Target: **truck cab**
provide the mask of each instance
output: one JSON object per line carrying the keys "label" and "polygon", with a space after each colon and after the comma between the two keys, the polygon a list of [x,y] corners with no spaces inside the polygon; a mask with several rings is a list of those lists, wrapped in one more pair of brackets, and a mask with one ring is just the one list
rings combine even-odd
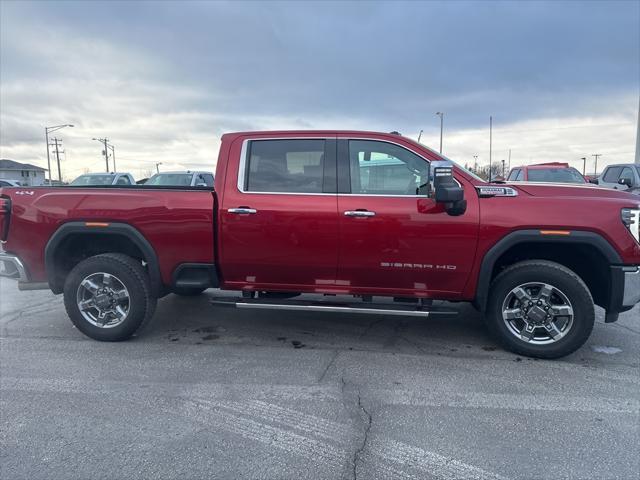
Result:
{"label": "truck cab", "polygon": [[614,164],[606,167],[605,169],[598,179],[597,184],[602,187],[620,190],[640,195],[640,164]]}

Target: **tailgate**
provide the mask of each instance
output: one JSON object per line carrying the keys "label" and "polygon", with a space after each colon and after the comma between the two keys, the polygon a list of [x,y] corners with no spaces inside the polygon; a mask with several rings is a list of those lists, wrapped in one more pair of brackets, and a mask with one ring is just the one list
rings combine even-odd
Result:
{"label": "tailgate", "polygon": [[5,241],[8,235],[10,221],[11,209],[11,198],[5,193],[3,193],[3,189],[0,188],[0,241]]}

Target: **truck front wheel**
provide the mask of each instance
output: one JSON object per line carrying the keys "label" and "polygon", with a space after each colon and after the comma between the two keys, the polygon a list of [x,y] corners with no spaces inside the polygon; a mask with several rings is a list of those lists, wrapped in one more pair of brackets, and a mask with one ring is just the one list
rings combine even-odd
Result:
{"label": "truck front wheel", "polygon": [[74,325],[83,333],[91,338],[101,341],[120,341],[129,338],[149,320],[155,311],[156,299],[151,293],[148,276],[141,263],[130,257],[122,254],[108,253],[88,258],[76,265],[67,276],[64,286],[64,301],[67,312]]}
{"label": "truck front wheel", "polygon": [[595,319],[594,303],[590,291],[581,278],[569,269],[557,263],[543,260],[522,261],[507,268],[496,277],[492,284],[487,312],[487,325],[496,338],[508,349],[516,353],[532,357],[552,359],[567,355],[575,351],[585,343],[592,331]]}

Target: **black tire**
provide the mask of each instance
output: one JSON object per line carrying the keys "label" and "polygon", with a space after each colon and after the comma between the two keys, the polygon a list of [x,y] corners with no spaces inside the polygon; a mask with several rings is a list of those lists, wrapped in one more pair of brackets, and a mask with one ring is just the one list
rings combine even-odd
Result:
{"label": "black tire", "polygon": [[[571,270],[557,263],[543,260],[532,260],[517,263],[508,267],[496,277],[491,286],[485,321],[490,331],[505,348],[515,353],[530,357],[550,359],[558,358],[571,354],[583,345],[591,334],[595,320],[595,314],[593,298],[588,288],[582,279]],[[512,333],[503,319],[503,303],[512,290],[520,285],[539,282],[551,285],[561,290],[569,301],[573,309],[573,323],[564,336],[552,343],[543,345],[529,343]]]}
{"label": "black tire", "polygon": [[175,294],[181,296],[197,296],[202,294],[207,288],[193,287],[174,287],[172,291]]}
{"label": "black tire", "polygon": [[[154,314],[157,300],[152,294],[148,275],[142,266],[140,262],[124,254],[112,253],[107,253],[90,257],[76,265],[67,276],[64,286],[64,301],[66,310],[73,324],[83,333],[93,339],[101,341],[120,341],[128,339],[148,323]],[[99,272],[103,272],[113,275],[125,286],[129,293],[129,310],[125,319],[118,325],[111,328],[103,328],[92,324],[83,316],[77,302],[77,292],[82,281],[88,276]]]}

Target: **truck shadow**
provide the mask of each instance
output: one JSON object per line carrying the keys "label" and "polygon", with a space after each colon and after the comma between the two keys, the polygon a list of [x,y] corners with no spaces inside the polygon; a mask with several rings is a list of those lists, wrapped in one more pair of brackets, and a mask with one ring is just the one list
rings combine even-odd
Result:
{"label": "truck shadow", "polygon": [[481,320],[481,315],[468,304],[445,304],[458,312],[458,316],[424,319],[413,317],[295,311],[261,310],[240,310],[229,307],[211,305],[210,301],[216,294],[216,290],[211,290],[200,296],[188,298],[170,295],[160,300],[156,314],[152,322],[140,335],[140,339],[158,340],[180,344],[213,345],[246,345],[302,349],[379,350],[401,353],[450,354],[458,351],[471,350],[495,351],[499,348],[489,336]]}

